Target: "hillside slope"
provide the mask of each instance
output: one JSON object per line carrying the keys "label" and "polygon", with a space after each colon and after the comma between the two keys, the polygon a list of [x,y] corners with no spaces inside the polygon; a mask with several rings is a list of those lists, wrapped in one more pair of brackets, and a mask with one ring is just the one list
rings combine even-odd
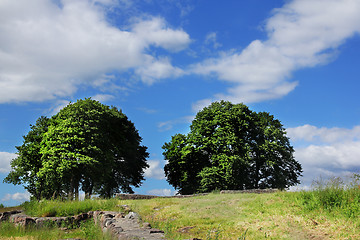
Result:
{"label": "hillside slope", "polygon": [[[321,207],[309,208],[309,202],[305,201],[307,197],[305,193],[297,192],[279,192],[266,194],[213,194],[189,198],[161,198],[145,200],[121,200],[122,204],[126,204],[143,217],[143,221],[149,222],[155,227],[164,230],[167,235],[168,239],[188,239],[192,238],[209,239],[360,239],[360,220],[356,217],[348,216],[342,208],[327,210]],[[358,200],[356,206],[360,205]]]}

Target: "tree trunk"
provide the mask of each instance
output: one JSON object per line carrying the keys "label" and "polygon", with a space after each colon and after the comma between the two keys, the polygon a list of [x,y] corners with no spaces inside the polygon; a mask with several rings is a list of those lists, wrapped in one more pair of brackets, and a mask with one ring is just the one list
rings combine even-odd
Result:
{"label": "tree trunk", "polygon": [[70,186],[68,190],[68,200],[72,201],[74,197],[74,179],[75,178],[71,177],[70,182]]}
{"label": "tree trunk", "polygon": [[79,200],[79,183],[77,182],[76,181],[74,190],[75,194],[75,200]]}
{"label": "tree trunk", "polygon": [[94,185],[90,184],[88,189],[87,190],[86,192],[85,190],[85,199],[90,199],[92,194],[93,186]]}

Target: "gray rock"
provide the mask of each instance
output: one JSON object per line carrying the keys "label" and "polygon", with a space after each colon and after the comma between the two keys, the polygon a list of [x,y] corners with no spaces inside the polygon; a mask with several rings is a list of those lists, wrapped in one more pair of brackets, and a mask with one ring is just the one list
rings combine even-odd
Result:
{"label": "gray rock", "polygon": [[127,219],[133,219],[140,220],[140,215],[134,212],[130,212],[124,217]]}
{"label": "gray rock", "polygon": [[[136,239],[157,240],[164,239],[164,233],[162,230],[152,229],[150,223],[145,223],[140,226],[139,219],[140,221],[140,215],[134,212],[130,212],[125,217],[123,213],[108,211],[93,211],[69,217],[30,217],[20,212],[11,212],[1,213],[0,216],[1,221],[8,220],[18,225],[26,227],[33,224],[39,227],[46,226],[46,224],[50,224],[54,226],[64,227],[64,225],[76,223],[78,225],[82,221],[93,218],[95,223],[100,225],[104,232],[109,232],[116,239],[124,239],[129,240]],[[80,239],[71,239],[74,240],[82,240]]]}

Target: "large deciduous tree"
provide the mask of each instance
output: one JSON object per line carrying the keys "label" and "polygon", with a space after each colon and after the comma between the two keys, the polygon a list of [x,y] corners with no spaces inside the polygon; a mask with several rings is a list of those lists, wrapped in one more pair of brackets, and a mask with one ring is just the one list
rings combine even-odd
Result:
{"label": "large deciduous tree", "polygon": [[280,122],[268,113],[251,111],[245,104],[234,104],[224,101],[214,103],[198,112],[190,127],[191,132],[186,135],[180,134],[173,136],[170,142],[163,144],[163,154],[167,163],[164,168],[167,181],[183,194],[189,194],[197,192],[206,192],[218,189],[229,189],[278,188],[283,189],[301,183],[298,179],[302,172],[302,167],[293,157],[294,150],[290,143],[285,130]]}
{"label": "large deciduous tree", "polygon": [[[38,147],[34,153],[27,154],[38,167],[29,170],[31,175],[42,181],[35,180],[34,186],[42,185],[42,194],[35,195],[29,191],[35,198],[66,197],[70,199],[78,198],[79,189],[84,191],[86,197],[90,197],[92,193],[97,193],[104,197],[111,197],[114,193],[121,192],[133,193],[131,186],[139,187],[144,178],[144,169],[148,167],[146,160],[148,156],[147,148],[141,145],[141,138],[133,123],[117,108],[104,105],[97,101],[90,99],[84,99],[68,105],[57,114],[47,121],[47,127],[36,140],[30,143]],[[13,169],[5,181],[12,183],[20,183],[20,180],[27,185],[31,185],[29,178],[19,177],[24,174],[23,165],[24,151],[19,151],[27,145],[25,141],[23,146],[19,147],[18,157],[12,161]]]}
{"label": "large deciduous tree", "polygon": [[45,117],[41,117],[37,120],[35,125],[30,125],[31,129],[27,135],[23,136],[24,141],[22,145],[16,147],[18,151],[18,156],[11,161],[11,167],[12,169],[8,175],[3,181],[7,183],[12,183],[16,185],[24,184],[24,187],[34,198],[39,199],[46,196],[45,179],[38,176],[37,174],[42,166],[40,149],[43,136],[47,131],[49,123],[49,118]]}

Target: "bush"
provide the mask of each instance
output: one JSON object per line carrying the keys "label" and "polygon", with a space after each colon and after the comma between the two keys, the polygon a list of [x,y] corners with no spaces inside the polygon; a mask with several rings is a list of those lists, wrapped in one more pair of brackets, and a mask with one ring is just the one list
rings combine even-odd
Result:
{"label": "bush", "polygon": [[357,217],[360,213],[360,200],[359,175],[354,174],[351,182],[346,183],[339,177],[334,177],[329,179],[325,181],[321,178],[313,182],[313,190],[309,191],[304,191],[299,194],[302,205],[308,210],[313,210],[321,208],[329,212],[335,211],[345,215],[348,217]]}

